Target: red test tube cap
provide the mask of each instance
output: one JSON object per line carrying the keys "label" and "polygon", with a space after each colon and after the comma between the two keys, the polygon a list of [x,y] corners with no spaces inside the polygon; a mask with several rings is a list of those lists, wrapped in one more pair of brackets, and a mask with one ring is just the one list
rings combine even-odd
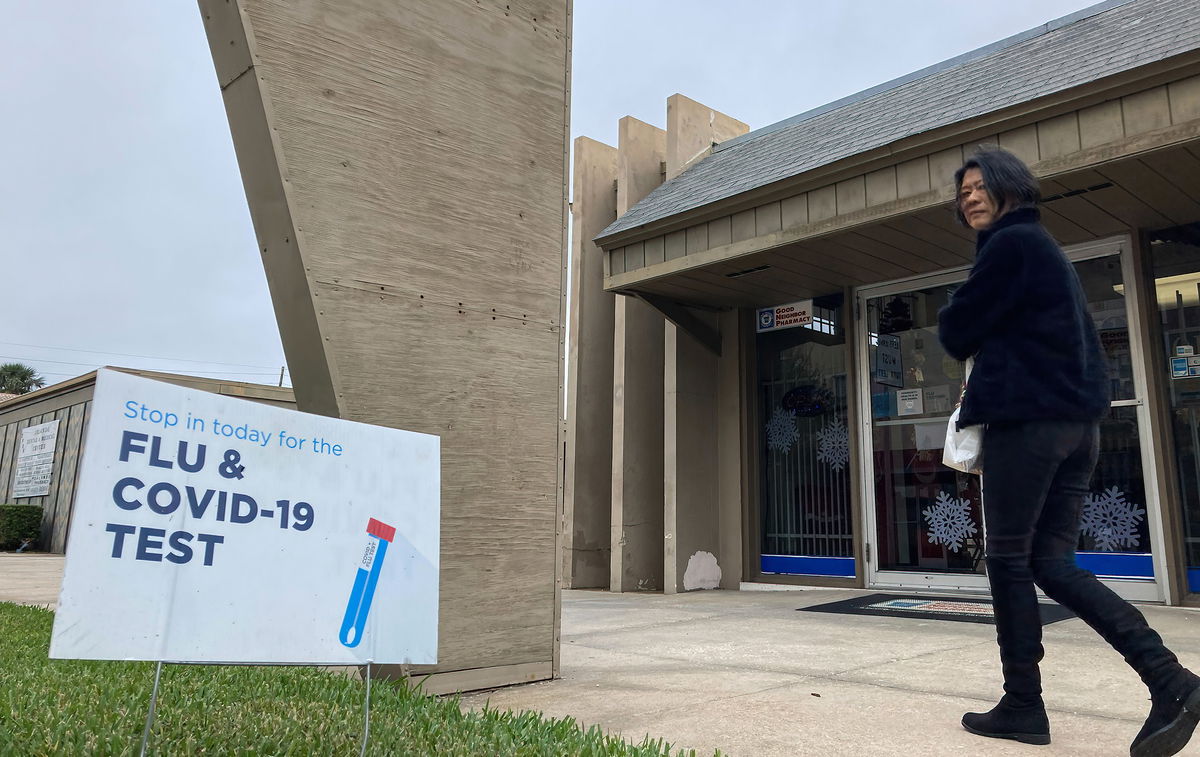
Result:
{"label": "red test tube cap", "polygon": [[394,540],[396,528],[370,517],[367,528],[367,533],[390,543]]}

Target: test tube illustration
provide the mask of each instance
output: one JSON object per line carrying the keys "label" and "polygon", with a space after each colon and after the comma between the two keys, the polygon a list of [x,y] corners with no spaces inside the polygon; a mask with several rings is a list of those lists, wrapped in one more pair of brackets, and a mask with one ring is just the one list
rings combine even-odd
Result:
{"label": "test tube illustration", "polygon": [[388,545],[395,538],[396,528],[370,517],[366,530],[369,536],[364,549],[362,560],[357,570],[341,628],[339,639],[344,646],[352,648],[357,646],[361,641]]}

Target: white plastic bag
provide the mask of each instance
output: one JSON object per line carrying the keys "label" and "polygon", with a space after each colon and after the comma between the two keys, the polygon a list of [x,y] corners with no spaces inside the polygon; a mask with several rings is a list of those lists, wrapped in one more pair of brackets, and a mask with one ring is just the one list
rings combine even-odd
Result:
{"label": "white plastic bag", "polygon": [[948,467],[966,473],[982,473],[982,465],[983,427],[978,425],[969,426],[961,430],[957,430],[960,408],[956,407],[949,419],[943,455],[943,463]]}
{"label": "white plastic bag", "polygon": [[[961,406],[961,402],[949,418],[943,455],[943,464],[960,472],[982,474],[983,437],[983,425],[973,425],[958,431],[957,427]],[[973,358],[966,360],[965,371],[965,383],[969,384],[970,375],[973,367]]]}

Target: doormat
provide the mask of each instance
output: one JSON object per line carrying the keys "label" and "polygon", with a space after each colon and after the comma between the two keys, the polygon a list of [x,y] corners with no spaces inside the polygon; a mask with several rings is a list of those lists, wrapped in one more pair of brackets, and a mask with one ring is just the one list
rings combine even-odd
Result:
{"label": "doormat", "polygon": [[[797,611],[939,620],[993,624],[994,620],[991,600],[907,595],[872,594],[846,600],[801,608]],[[1042,626],[1076,617],[1073,613],[1058,604],[1039,602]]]}

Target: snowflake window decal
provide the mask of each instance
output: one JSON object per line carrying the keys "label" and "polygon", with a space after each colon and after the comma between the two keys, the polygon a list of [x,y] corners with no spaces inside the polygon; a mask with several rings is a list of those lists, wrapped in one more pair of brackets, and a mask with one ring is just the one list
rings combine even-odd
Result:
{"label": "snowflake window decal", "polygon": [[785,410],[780,407],[775,407],[771,418],[766,426],[766,433],[768,446],[771,450],[780,452],[787,451],[796,442],[800,434],[796,423],[795,410]]}
{"label": "snowflake window decal", "polygon": [[849,462],[849,441],[848,430],[841,418],[835,417],[817,433],[817,461],[827,463],[834,471],[843,471]]}
{"label": "snowflake window decal", "polygon": [[959,552],[967,538],[976,534],[978,530],[970,514],[971,504],[969,499],[951,497],[944,491],[939,493],[933,505],[922,511],[929,526],[928,535],[928,542],[944,545],[954,552]]}
{"label": "snowflake window decal", "polygon": [[1082,515],[1082,532],[1093,539],[1096,551],[1113,552],[1121,548],[1139,547],[1140,541],[1138,526],[1143,520],[1146,512],[1144,508],[1127,500],[1125,493],[1116,486],[1111,486],[1101,494],[1091,493],[1085,498]]}

